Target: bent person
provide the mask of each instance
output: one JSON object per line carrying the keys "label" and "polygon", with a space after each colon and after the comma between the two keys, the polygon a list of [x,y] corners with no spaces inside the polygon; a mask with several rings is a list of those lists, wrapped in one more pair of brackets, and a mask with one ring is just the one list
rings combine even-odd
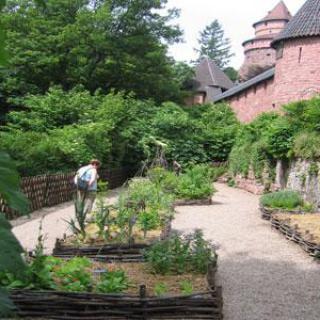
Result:
{"label": "bent person", "polygon": [[82,167],[78,170],[74,181],[77,187],[77,199],[85,202],[86,210],[89,215],[93,208],[97,193],[97,181],[99,177],[97,171],[101,164],[99,160],[93,158],[88,165]]}

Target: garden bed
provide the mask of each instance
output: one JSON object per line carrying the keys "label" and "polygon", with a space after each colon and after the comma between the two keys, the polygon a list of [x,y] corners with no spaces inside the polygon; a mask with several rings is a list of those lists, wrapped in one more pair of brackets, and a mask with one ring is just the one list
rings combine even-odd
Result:
{"label": "garden bed", "polygon": [[260,198],[260,209],[263,219],[267,220],[271,219],[273,215],[278,214],[284,214],[295,215],[309,213],[314,211],[314,206],[311,204],[304,201],[302,197],[298,192],[290,190],[283,190],[279,191],[265,194]]}
{"label": "garden bed", "polygon": [[124,262],[143,261],[143,250],[151,246],[154,242],[168,238],[171,232],[171,221],[168,221],[162,230],[160,230],[153,232],[149,232],[149,236],[145,240],[141,239],[136,240],[132,243],[108,242],[102,243],[99,241],[90,244],[80,243],[72,243],[73,238],[57,239],[53,251],[53,256],[60,257],[65,257],[84,256],[100,260],[109,261],[119,260]]}
{"label": "garden bed", "polygon": [[203,199],[181,199],[177,200],[174,202],[174,206],[186,206],[199,205],[197,206],[206,205],[210,205],[212,204],[212,200],[211,196]]}
{"label": "garden bed", "polygon": [[[21,317],[59,319],[69,320],[78,319],[94,320],[105,319],[222,319],[222,291],[220,287],[215,287],[215,265],[210,266],[207,276],[191,274],[175,275],[154,275],[148,272],[144,263],[124,264],[118,263],[110,265],[125,270],[128,274],[131,285],[127,292],[120,294],[105,294],[45,291],[15,290],[11,292],[11,297],[18,309],[17,315]],[[156,296],[152,293],[158,281],[164,281],[172,290],[161,296]],[[194,286],[192,294],[180,294],[177,285],[180,281],[191,281]]]}
{"label": "garden bed", "polygon": [[281,213],[277,213],[271,217],[271,221],[272,227],[278,230],[285,235],[287,239],[293,241],[297,243],[308,253],[316,258],[320,258],[320,214],[294,214],[290,215]]}
{"label": "garden bed", "polygon": [[291,210],[279,209],[267,207],[260,205],[259,209],[260,209],[262,219],[267,220],[271,220],[272,216],[276,214],[292,214],[294,215],[303,214],[306,213],[301,210],[302,209]]}

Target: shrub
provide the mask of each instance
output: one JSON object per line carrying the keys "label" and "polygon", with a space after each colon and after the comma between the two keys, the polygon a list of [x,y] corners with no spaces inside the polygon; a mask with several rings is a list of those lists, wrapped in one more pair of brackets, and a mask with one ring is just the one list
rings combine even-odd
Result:
{"label": "shrub", "polygon": [[303,200],[301,196],[298,192],[287,190],[283,190],[285,191],[280,191],[263,195],[260,200],[262,205],[266,207],[275,208],[285,209],[290,210],[298,208],[298,207],[303,205]]}
{"label": "shrub", "polygon": [[304,159],[319,159],[320,157],[320,140],[319,133],[313,132],[303,132],[295,137],[293,149],[293,152],[296,157]]}
{"label": "shrub", "polygon": [[216,263],[217,256],[213,250],[210,242],[203,239],[203,235],[201,230],[196,230],[193,234],[182,236],[174,235],[168,239],[159,242],[155,244],[150,248],[145,250],[145,257],[151,269],[154,273],[165,274],[181,274],[189,272],[200,273],[206,273],[208,269],[208,265],[211,263]]}
{"label": "shrub", "polygon": [[212,195],[215,191],[212,183],[212,175],[211,168],[207,165],[195,165],[186,170],[186,172],[179,176],[176,192],[178,198],[189,199],[199,199],[206,198]]}
{"label": "shrub", "polygon": [[178,185],[178,178],[175,174],[174,172],[165,169],[161,167],[156,167],[151,169],[150,169],[147,174],[148,178],[155,184],[160,187],[166,192],[171,193],[175,193]]}

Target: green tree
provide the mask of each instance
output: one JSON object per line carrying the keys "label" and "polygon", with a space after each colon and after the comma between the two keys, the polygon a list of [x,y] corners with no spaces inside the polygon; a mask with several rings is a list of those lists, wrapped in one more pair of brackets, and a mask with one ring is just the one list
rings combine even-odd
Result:
{"label": "green tree", "polygon": [[239,75],[237,70],[232,67],[228,67],[223,70],[225,74],[229,77],[231,81],[235,82],[235,81],[239,80]]}
{"label": "green tree", "polygon": [[7,29],[7,47],[10,52],[9,66],[1,71],[1,92],[7,96],[20,96],[29,93],[37,94],[46,92],[51,85],[61,85],[63,89],[68,90],[80,84],[92,93],[99,88],[108,93],[113,88],[118,91],[134,92],[140,98],[152,97],[159,101],[174,98],[179,95],[173,72],[173,62],[167,55],[167,45],[180,40],[181,32],[178,27],[171,24],[171,20],[179,15],[177,10],[164,11],[167,0],[139,0],[135,1],[121,0],[102,0],[98,1],[82,0],[73,1],[69,0],[49,0],[45,1],[21,0],[9,0],[5,10],[3,22]]}
{"label": "green tree", "polygon": [[206,56],[213,60],[218,66],[222,69],[228,65],[230,58],[234,55],[231,51],[231,47],[229,39],[225,37],[223,28],[216,18],[212,23],[206,26],[204,30],[200,32],[200,39],[197,39],[201,49],[195,49],[199,54],[198,62],[202,57]]}

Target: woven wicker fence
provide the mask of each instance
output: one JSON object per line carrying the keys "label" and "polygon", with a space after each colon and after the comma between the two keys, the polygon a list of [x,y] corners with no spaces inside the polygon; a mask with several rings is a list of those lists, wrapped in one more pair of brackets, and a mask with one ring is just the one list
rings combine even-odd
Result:
{"label": "woven wicker fence", "polygon": [[[41,209],[41,208],[53,206],[68,201],[72,200],[75,189],[73,182],[75,172],[71,172],[67,173],[53,174],[29,177],[25,177],[21,179],[21,190],[26,195],[30,202],[30,211],[32,212]],[[99,172],[100,176],[103,181],[108,181],[108,188],[114,188],[120,186],[132,175],[132,171],[128,168],[122,168],[118,169],[112,169]],[[7,219],[13,219],[18,217],[19,213],[9,208],[0,196],[0,212],[4,213]]]}

